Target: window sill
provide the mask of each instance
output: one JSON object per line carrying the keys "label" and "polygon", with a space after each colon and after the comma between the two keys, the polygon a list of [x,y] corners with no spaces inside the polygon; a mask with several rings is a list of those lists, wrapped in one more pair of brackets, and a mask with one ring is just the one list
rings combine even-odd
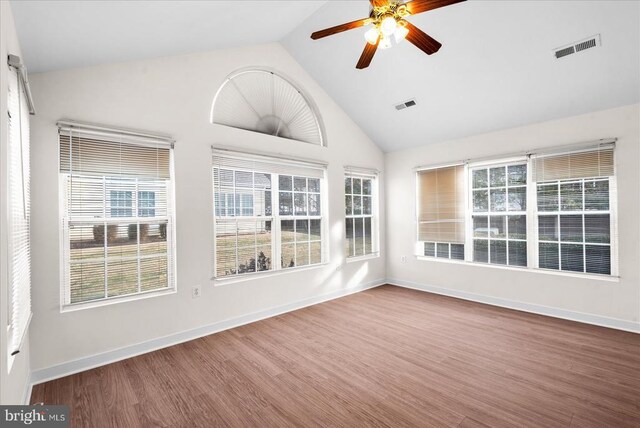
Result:
{"label": "window sill", "polygon": [[417,260],[444,263],[482,267],[505,270],[509,270],[523,272],[528,272],[558,276],[570,277],[609,282],[620,282],[620,277],[585,273],[562,271],[557,271],[538,268],[521,267],[489,264],[487,263],[472,262],[460,260],[455,260],[417,255],[415,256]]}
{"label": "window sill", "polygon": [[239,283],[249,281],[256,279],[265,278],[289,274],[295,272],[301,272],[319,269],[325,267],[330,264],[327,262],[319,264],[276,270],[261,272],[256,272],[220,278],[212,277],[211,280],[214,286],[218,287],[223,285]]}
{"label": "window sill", "polygon": [[380,252],[375,252],[377,253],[366,254],[368,255],[346,257],[346,263],[352,263],[374,259],[376,259],[380,257]]}
{"label": "window sill", "polygon": [[61,313],[72,312],[93,308],[128,302],[166,295],[175,294],[178,290],[174,287],[169,289],[151,291],[135,294],[92,301],[81,303],[65,305],[61,306]]}

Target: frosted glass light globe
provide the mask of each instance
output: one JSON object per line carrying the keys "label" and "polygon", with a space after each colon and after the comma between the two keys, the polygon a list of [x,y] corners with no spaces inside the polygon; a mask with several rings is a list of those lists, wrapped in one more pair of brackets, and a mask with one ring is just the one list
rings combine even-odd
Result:
{"label": "frosted glass light globe", "polygon": [[390,36],[395,32],[397,23],[396,22],[396,21],[393,17],[389,16],[382,20],[380,27],[381,32],[386,36]]}
{"label": "frosted glass light globe", "polygon": [[369,44],[374,45],[378,42],[378,38],[380,37],[379,30],[375,27],[374,27],[370,29],[364,34],[364,36],[366,40]]}

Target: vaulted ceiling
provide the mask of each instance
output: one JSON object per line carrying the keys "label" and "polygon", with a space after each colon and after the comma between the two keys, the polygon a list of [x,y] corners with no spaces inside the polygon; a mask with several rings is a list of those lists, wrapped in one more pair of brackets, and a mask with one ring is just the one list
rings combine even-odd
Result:
{"label": "vaulted ceiling", "polygon": [[[473,0],[410,17],[411,21],[443,44],[439,52],[429,57],[405,41],[390,49],[377,51],[370,68],[356,71],[355,65],[364,47],[364,27],[315,41],[308,37],[314,31],[367,16],[369,1],[190,1],[98,2],[24,1],[12,0],[12,6],[26,63],[33,72],[279,41],[383,150],[389,151],[640,102],[640,1],[495,1]],[[602,46],[559,59],[553,56],[554,49],[596,34],[601,34]],[[397,111],[393,105],[411,98],[416,98],[417,106]]]}
{"label": "vaulted ceiling", "polygon": [[58,0],[12,0],[11,4],[21,45],[27,65],[32,72],[48,71],[67,68],[134,60],[273,42],[279,41],[326,2],[322,1],[279,1],[249,0],[235,1],[149,0],[139,1],[117,0],[94,1]]}

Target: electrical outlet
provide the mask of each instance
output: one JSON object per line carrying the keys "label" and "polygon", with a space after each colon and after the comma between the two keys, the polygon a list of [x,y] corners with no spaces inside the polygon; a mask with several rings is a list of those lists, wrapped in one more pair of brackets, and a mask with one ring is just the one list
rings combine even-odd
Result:
{"label": "electrical outlet", "polygon": [[192,298],[197,298],[201,296],[201,286],[199,285],[197,285],[192,287]]}
{"label": "electrical outlet", "polygon": [[404,255],[402,255],[401,258],[401,263],[406,263],[407,261],[407,257]]}

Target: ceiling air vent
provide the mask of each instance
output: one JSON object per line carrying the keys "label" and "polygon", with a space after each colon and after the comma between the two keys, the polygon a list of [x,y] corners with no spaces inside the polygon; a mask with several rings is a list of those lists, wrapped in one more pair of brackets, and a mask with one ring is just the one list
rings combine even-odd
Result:
{"label": "ceiling air vent", "polygon": [[395,109],[398,110],[402,110],[406,108],[414,106],[417,104],[415,100],[416,99],[412,99],[408,100],[399,104],[395,105]]}
{"label": "ceiling air vent", "polygon": [[554,50],[554,54],[557,59],[576,53],[581,51],[599,46],[601,46],[600,35],[598,34],[588,38]]}

